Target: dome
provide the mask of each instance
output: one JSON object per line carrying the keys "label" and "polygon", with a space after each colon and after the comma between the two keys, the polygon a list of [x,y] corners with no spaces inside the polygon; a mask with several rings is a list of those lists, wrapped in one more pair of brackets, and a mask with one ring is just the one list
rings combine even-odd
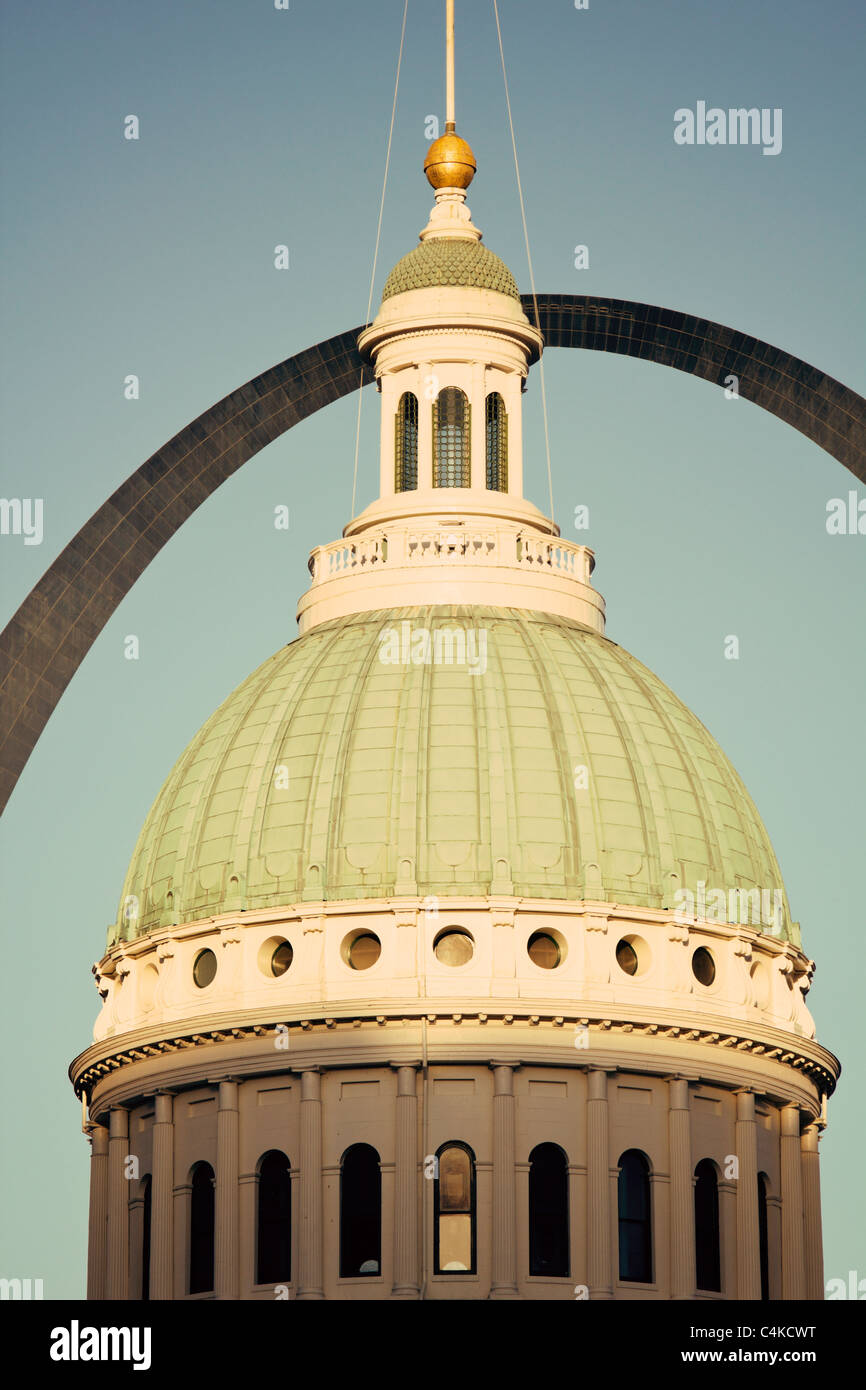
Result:
{"label": "dome", "polygon": [[[113,941],[224,912],[273,908],[301,902],[416,896],[512,895],[535,899],[601,900],[658,909],[675,907],[676,888],[781,889],[781,876],[767,833],[738,775],[703,725],[656,676],[614,642],[566,618],[514,609],[437,605],[364,612],[322,623],[275,654],[236,689],[205,724],[178,761],[151,809],[131,861]],[[432,654],[417,637],[419,631],[434,635]],[[785,904],[782,931],[793,934]]]}
{"label": "dome", "polygon": [[418,245],[395,265],[384,284],[382,301],[406,291],[438,286],[454,286],[487,289],[507,295],[519,302],[520,298],[518,287],[510,271],[503,261],[479,241],[465,238],[431,237]]}

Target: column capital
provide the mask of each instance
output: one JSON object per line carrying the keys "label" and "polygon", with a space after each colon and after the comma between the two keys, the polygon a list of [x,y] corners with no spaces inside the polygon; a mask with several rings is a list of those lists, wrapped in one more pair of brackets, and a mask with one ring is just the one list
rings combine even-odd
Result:
{"label": "column capital", "polygon": [[129,1113],[125,1105],[116,1105],[111,1107],[109,1118],[109,1134],[111,1139],[128,1139],[129,1127]]}
{"label": "column capital", "polygon": [[819,1143],[822,1136],[822,1128],[820,1124],[817,1120],[812,1120],[802,1132],[800,1136],[801,1149],[803,1153],[819,1154]]}
{"label": "column capital", "polygon": [[736,1119],[738,1123],[755,1123],[755,1091],[743,1087],[735,1092],[737,1103]]}
{"label": "column capital", "polygon": [[219,1081],[218,1108],[219,1112],[236,1112],[238,1108],[239,1097],[237,1079],[226,1079]]}
{"label": "column capital", "polygon": [[689,1085],[687,1079],[679,1075],[673,1075],[668,1078],[669,1098],[669,1106],[671,1110],[689,1111],[690,1107]]}
{"label": "column capital", "polygon": [[171,1124],[173,1120],[173,1108],[174,1092],[160,1091],[155,1094],[155,1124]]}
{"label": "column capital", "polygon": [[514,1073],[520,1063],[492,1061],[487,1064],[492,1069],[494,1077],[494,1098],[505,1097],[513,1099],[514,1095]]}
{"label": "column capital", "polygon": [[417,1081],[417,1072],[421,1063],[390,1063],[389,1065],[397,1071],[397,1099],[409,1097],[414,1101],[416,1097]]}
{"label": "column capital", "polygon": [[608,1069],[592,1067],[587,1069],[588,1087],[588,1101],[592,1102],[601,1101],[607,1103],[608,1099],[607,1089],[608,1085]]}
{"label": "column capital", "polygon": [[315,1066],[307,1068],[298,1069],[301,1081],[301,1102],[312,1102],[321,1103],[321,1068]]}
{"label": "column capital", "polygon": [[87,1136],[91,1146],[91,1157],[101,1157],[107,1155],[109,1142],[109,1131],[107,1127],[96,1123],[91,1123],[88,1127]]}

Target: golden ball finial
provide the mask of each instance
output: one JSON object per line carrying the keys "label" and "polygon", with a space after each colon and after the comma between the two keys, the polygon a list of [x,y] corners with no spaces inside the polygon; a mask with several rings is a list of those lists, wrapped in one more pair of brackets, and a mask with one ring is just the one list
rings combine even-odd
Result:
{"label": "golden ball finial", "polygon": [[445,187],[468,188],[475,174],[477,167],[475,157],[468,143],[451,130],[446,127],[446,132],[430,145],[424,163],[424,170],[429,182],[434,189]]}

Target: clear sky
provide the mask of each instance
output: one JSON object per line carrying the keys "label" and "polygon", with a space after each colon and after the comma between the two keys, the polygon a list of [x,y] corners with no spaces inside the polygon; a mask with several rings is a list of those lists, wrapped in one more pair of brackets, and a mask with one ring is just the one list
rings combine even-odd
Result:
{"label": "clear sky", "polygon": [[[259,371],[365,319],[403,1],[293,0],[287,12],[267,0],[48,0],[4,4],[2,22],[2,496],[44,498],[44,542],[0,536],[3,623],[70,538],[122,480],[189,420]],[[652,667],[703,720],[741,773],[768,826],[817,977],[809,1000],[821,1039],[844,1063],[822,1148],[826,1279],[866,1272],[863,1207],[855,1204],[866,1134],[862,1029],[862,879],[864,858],[863,613],[866,536],[828,536],[826,503],[857,486],[848,471],[779,420],[692,377],[628,358],[551,350],[545,356],[556,516],[565,534],[594,546],[610,636]],[[674,307],[752,333],[864,391],[862,106],[863,8],[856,0],[594,1],[580,13],[569,0],[501,0],[500,8],[537,286],[542,291],[599,294]],[[0,1276],[43,1277],[46,1297],[81,1296],[84,1286],[89,1154],[65,1068],[88,1043],[98,1002],[89,968],[102,952],[137,833],[165,775],[204,719],[254,667],[292,637],[309,548],[337,537],[350,512],[357,396],[311,418],[259,454],[201,508],[149,567],[89,652],[25,770],[2,823],[2,1104]],[[458,0],[457,117],[480,162],[469,202],[488,243],[529,287],[491,4]],[[441,4],[411,0],[376,288],[414,241],[433,201],[422,172],[425,117],[443,112]],[[674,111],[697,105],[783,109],[783,149],[675,145]],[[526,491],[547,506],[537,370],[526,398]],[[375,495],[378,453],[377,397],[363,393],[359,507]],[[590,532],[570,530],[576,504],[590,506]],[[288,534],[271,524],[278,502],[292,509]],[[290,270],[274,270],[273,247],[290,246]],[[141,399],[124,400],[126,374],[140,376]],[[140,117],[140,140],[122,139],[127,114]],[[126,635],[139,636],[140,660],[123,659]],[[727,635],[740,637],[740,660],[724,660]],[[589,270],[574,269],[575,245],[589,246]]]}

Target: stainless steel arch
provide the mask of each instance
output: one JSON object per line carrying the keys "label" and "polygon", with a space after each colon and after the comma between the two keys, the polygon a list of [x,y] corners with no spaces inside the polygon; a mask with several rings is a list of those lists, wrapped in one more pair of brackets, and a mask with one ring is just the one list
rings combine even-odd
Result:
{"label": "stainless steel arch", "polygon": [[[97,635],[155,554],[220,484],[262,448],[304,418],[373,379],[357,348],[358,328],[311,347],[258,376],[203,413],[136,470],[97,511],[54,561],[0,635],[0,810],[5,805],[44,726]],[[776,415],[836,457],[860,479],[866,481],[866,401],[834,379],[777,348],[719,324],[656,306],[583,296],[538,294],[539,328],[548,347],[576,347],[638,357],[684,371],[721,385],[730,373],[738,377],[740,395]],[[532,297],[522,296],[526,314],[535,319]]]}

